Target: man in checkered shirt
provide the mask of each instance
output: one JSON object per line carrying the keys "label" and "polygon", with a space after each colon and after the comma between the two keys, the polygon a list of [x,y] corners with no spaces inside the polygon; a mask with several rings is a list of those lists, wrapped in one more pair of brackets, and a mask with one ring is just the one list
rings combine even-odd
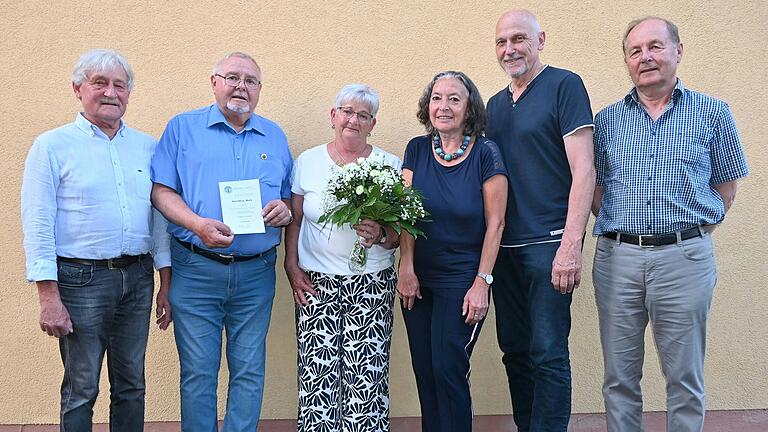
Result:
{"label": "man in checkered shirt", "polygon": [[721,222],[734,200],[737,180],[748,173],[745,157],[731,112],[725,102],[685,88],[675,73],[684,52],[677,27],[668,21],[654,16],[630,22],[623,41],[624,59],[635,87],[622,99],[596,115],[594,143],[597,183],[592,209],[597,218],[593,234],[598,236],[593,272],[605,367],[604,394],[609,431],[639,431],[642,427],[642,402],[640,384],[644,354],[644,334],[649,318],[667,386],[667,427],[670,432],[702,431],[705,403],[703,372],[707,318],[717,274],[710,233]]}

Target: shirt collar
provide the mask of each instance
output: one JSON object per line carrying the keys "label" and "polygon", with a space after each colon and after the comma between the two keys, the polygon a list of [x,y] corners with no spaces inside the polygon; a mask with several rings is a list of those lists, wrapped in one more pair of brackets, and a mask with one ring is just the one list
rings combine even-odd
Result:
{"label": "shirt collar", "polygon": [[[528,88],[532,87],[533,84],[537,79],[544,71],[548,66],[548,64],[544,64],[541,70],[539,70],[535,76],[531,78],[531,79],[526,85],[526,89],[523,93],[527,93],[528,92]],[[513,96],[512,86],[511,82],[509,83],[507,87],[508,92],[508,96],[509,96],[511,100]]]}
{"label": "shirt collar", "polygon": [[[678,78],[675,86],[672,92],[672,98],[673,102],[677,102],[684,95],[686,90],[682,80]],[[639,104],[636,87],[633,87],[630,91],[625,97],[624,100],[626,104]]]}
{"label": "shirt collar", "polygon": [[[231,126],[220,109],[217,104],[213,104],[210,106],[207,123],[207,128],[220,123],[232,128]],[[265,130],[258,115],[252,113],[241,132],[247,131],[251,130],[262,135],[265,135],[263,131]]]}
{"label": "shirt collar", "polygon": [[[106,137],[106,135],[99,127],[95,125],[85,118],[82,112],[79,112],[76,117],[75,123],[76,127],[85,133],[92,137],[98,135]],[[121,118],[120,122],[120,126],[115,136],[120,135],[118,136],[125,137],[125,123]]]}

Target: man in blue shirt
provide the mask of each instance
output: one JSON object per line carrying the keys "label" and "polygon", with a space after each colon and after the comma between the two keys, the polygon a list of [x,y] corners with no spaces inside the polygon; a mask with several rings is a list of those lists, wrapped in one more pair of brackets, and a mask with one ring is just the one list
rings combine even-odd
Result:
{"label": "man in blue shirt", "polygon": [[101,365],[106,351],[110,380],[110,430],[142,431],[144,426],[144,364],[154,283],[152,263],[159,269],[161,285],[157,302],[161,328],[167,328],[171,318],[167,297],[170,281],[170,259],[165,220],[151,208],[149,168],[156,141],[148,135],[127,127],[122,120],[133,84],[133,70],[120,54],[107,50],[92,50],[82,55],[75,66],[72,78],[73,91],[84,107],[73,122],[40,135],[31,148],[25,166],[21,200],[27,280],[36,282],[40,301],[40,328],[48,334],[58,338],[64,370],[61,392],[61,431],[91,431],[94,405],[98,394]]}
{"label": "man in blue shirt", "polygon": [[[289,206],[292,159],[285,134],[276,124],[254,113],[261,88],[261,70],[253,58],[245,53],[235,52],[227,55],[216,64],[210,78],[216,103],[205,107],[177,115],[168,123],[152,162],[152,202],[169,220],[172,262],[176,267],[170,299],[174,314],[174,329],[181,367],[181,418],[183,431],[206,432],[217,431],[217,380],[221,357],[222,329],[226,329],[229,378],[227,407],[223,431],[255,431],[259,419],[264,379],[266,337],[274,294],[276,247],[280,243],[281,227],[293,221]],[[220,197],[220,182],[257,181],[263,207],[259,206],[260,215],[245,214],[246,218],[263,217],[266,232],[258,233],[251,230],[236,234],[223,221],[222,209],[224,197]]]}
{"label": "man in blue shirt", "polygon": [[677,27],[669,21],[653,16],[630,22],[624,37],[624,60],[635,87],[621,100],[598,113],[595,122],[595,159],[597,179],[592,211],[598,216],[593,233],[599,236],[593,270],[605,366],[605,379],[603,387],[609,431],[637,431],[642,429],[642,401],[640,385],[644,355],[644,335],[649,318],[667,387],[667,430],[677,432],[702,431],[705,406],[703,370],[706,338],[706,324],[717,273],[710,232],[721,222],[734,200],[737,180],[749,173],[731,111],[724,102],[685,88],[675,72],[684,52]]}
{"label": "man in blue shirt", "polygon": [[571,379],[568,344],[572,290],[579,285],[581,277],[581,253],[594,185],[592,134],[592,114],[588,96],[580,77],[572,72],[543,64],[540,57],[545,41],[545,35],[535,17],[526,10],[512,10],[502,15],[496,26],[496,54],[501,67],[511,78],[510,84],[489,100],[487,137],[497,143],[504,157],[509,175],[509,192],[504,233],[494,271],[493,295],[496,312],[497,333],[511,392],[514,419],[519,431],[566,431],[569,422],[571,403]]}

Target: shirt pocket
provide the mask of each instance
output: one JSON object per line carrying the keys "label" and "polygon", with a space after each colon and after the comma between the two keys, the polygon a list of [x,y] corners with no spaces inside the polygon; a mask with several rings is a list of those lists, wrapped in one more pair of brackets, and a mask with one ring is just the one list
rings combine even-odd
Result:
{"label": "shirt pocket", "polygon": [[674,158],[679,164],[680,169],[684,170],[684,174],[692,178],[708,181],[711,176],[711,168],[710,151],[713,134],[709,128],[699,127],[693,127],[683,131],[678,132],[678,139],[676,145],[673,146]]}
{"label": "shirt pocket", "polygon": [[134,169],[133,176],[135,187],[136,195],[137,199],[145,201],[150,201],[151,197],[152,186],[152,182],[150,178],[150,171],[148,166]]}
{"label": "shirt pocket", "polygon": [[605,162],[604,183],[606,187],[610,187],[612,190],[619,191],[630,189],[636,176],[637,168],[638,170],[637,156],[643,154],[643,146],[636,136],[629,134],[620,134],[616,133],[607,143],[603,151],[605,152]]}
{"label": "shirt pocket", "polygon": [[258,178],[259,180],[261,197],[262,201],[262,207],[270,201],[277,199],[281,199],[281,192],[283,180],[290,177],[290,173],[287,173],[281,160],[274,155],[270,154],[262,154],[256,164],[255,162],[256,169],[252,178]]}

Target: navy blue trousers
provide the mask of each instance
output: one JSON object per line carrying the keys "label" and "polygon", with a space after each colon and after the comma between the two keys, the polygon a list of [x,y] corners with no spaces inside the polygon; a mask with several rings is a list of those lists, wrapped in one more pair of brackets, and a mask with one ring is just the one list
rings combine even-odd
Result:
{"label": "navy blue trousers", "polygon": [[571,294],[564,295],[555,290],[551,282],[552,263],[560,242],[509,248],[500,248],[493,274],[495,279],[492,291],[496,316],[496,324],[499,346],[503,353],[502,360],[507,373],[513,408],[513,417],[520,432],[566,432],[568,425],[571,407],[571,376],[568,343],[571,322],[570,315]]}
{"label": "navy blue trousers", "polygon": [[470,356],[481,329],[482,322],[475,325],[466,325],[462,313],[462,304],[467,291],[460,289],[437,289],[421,286],[422,299],[417,299],[412,310],[402,309],[407,330],[412,360],[418,391],[422,416],[422,432],[463,432],[472,430],[472,410],[469,379],[470,371]]}

